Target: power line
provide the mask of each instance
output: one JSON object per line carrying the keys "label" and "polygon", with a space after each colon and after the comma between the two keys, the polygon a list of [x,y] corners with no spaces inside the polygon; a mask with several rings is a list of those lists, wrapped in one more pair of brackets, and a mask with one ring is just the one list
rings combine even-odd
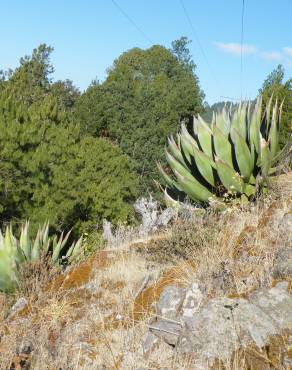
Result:
{"label": "power line", "polygon": [[242,100],[243,86],[243,47],[244,29],[244,16],[245,0],[242,0],[241,25],[241,57],[240,74],[240,84],[241,94],[241,98]]}
{"label": "power line", "polygon": [[115,0],[111,0],[114,5],[119,11],[119,12],[123,14],[123,15],[136,29],[146,40],[152,44],[154,44],[154,43],[147,35],[137,24],[118,4]]}
{"label": "power line", "polygon": [[183,10],[191,29],[192,29],[195,39],[199,47],[207,65],[217,85],[221,86],[221,85],[214,72],[210,64],[206,55],[203,47],[200,41],[195,28],[193,24],[185,6],[183,2],[183,0],[180,0],[181,5]]}

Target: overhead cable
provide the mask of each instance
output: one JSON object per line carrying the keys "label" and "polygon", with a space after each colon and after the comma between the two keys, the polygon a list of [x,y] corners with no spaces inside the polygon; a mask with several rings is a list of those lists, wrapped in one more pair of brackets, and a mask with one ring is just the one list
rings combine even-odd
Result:
{"label": "overhead cable", "polygon": [[147,35],[138,25],[121,7],[115,0],[111,0],[114,5],[119,11],[133,26],[149,43],[154,44],[154,43]]}

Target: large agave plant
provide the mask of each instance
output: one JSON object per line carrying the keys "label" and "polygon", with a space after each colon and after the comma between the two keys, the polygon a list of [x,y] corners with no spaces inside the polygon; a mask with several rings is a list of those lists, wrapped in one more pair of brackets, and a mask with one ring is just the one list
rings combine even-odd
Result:
{"label": "large agave plant", "polygon": [[34,240],[31,240],[29,233],[29,222],[26,222],[21,229],[20,238],[18,239],[13,235],[12,226],[7,226],[3,236],[0,229],[0,291],[10,292],[17,286],[18,280],[18,269],[21,264],[27,261],[37,261],[42,254],[51,254],[52,260],[54,264],[59,264],[61,259],[64,258],[71,262],[80,251],[82,240],[82,236],[78,241],[73,243],[67,250],[65,254],[63,254],[64,248],[67,243],[70,233],[69,231],[64,237],[63,232],[60,237],[54,236],[53,238],[48,236],[49,228],[49,224],[47,223],[40,227]]}
{"label": "large agave plant", "polygon": [[279,156],[278,142],[282,103],[279,107],[277,100],[273,107],[271,98],[262,115],[262,98],[259,97],[254,107],[249,103],[241,103],[233,112],[232,107],[223,109],[221,113],[214,113],[211,125],[207,123],[200,117],[194,119],[193,130],[190,132],[183,123],[180,132],[177,136],[177,143],[171,136],[168,140],[168,147],[166,151],[166,159],[173,173],[169,174],[158,164],[159,169],[166,183],[165,195],[167,201],[174,202],[173,195],[186,195],[195,202],[211,202],[216,199],[228,199],[232,197],[244,195],[248,198],[256,194],[259,189],[267,186],[268,178],[275,170],[274,166]]}

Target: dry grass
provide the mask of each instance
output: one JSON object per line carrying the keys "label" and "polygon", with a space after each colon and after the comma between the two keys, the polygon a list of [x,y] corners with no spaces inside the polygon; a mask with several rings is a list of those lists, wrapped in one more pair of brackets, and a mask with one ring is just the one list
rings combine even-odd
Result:
{"label": "dry grass", "polygon": [[[8,321],[7,314],[15,297],[0,296],[0,369],[8,369],[12,365],[29,364],[33,370],[78,369],[134,369],[140,367],[151,369],[159,369],[163,367],[171,369],[193,369],[194,358],[180,358],[167,344],[161,343],[148,359],[144,359],[141,348],[141,341],[147,330],[147,321],[160,294],[164,287],[169,284],[188,285],[191,281],[200,280],[204,292],[205,300],[219,295],[243,296],[260,286],[269,286],[273,284],[271,273],[275,255],[279,248],[288,244],[288,235],[281,231],[277,222],[283,214],[292,211],[292,174],[289,175],[278,186],[274,193],[251,206],[232,208],[224,214],[209,213],[192,222],[179,222],[166,232],[155,236],[150,241],[128,245],[125,251],[100,252],[65,274],[61,274],[51,281],[52,271],[48,266],[42,271],[39,267],[23,272],[26,280],[21,289],[21,294],[27,298],[29,305],[26,314]],[[217,369],[244,369],[251,354],[236,353],[229,364],[218,364]],[[29,354],[23,353],[24,342],[30,341],[33,351]],[[270,361],[270,357],[262,351],[260,356],[268,356],[265,361]]]}

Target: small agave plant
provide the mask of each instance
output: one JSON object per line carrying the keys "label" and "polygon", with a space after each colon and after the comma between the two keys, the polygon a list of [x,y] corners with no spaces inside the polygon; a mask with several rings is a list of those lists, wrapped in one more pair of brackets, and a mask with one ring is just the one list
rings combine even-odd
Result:
{"label": "small agave plant", "polygon": [[18,283],[18,269],[21,264],[28,261],[37,261],[42,254],[49,255],[50,253],[54,264],[58,265],[63,257],[70,262],[79,254],[82,243],[82,236],[78,241],[73,243],[67,250],[65,254],[62,253],[67,242],[70,234],[70,231],[64,236],[63,232],[60,237],[54,236],[53,238],[48,236],[49,228],[49,223],[45,223],[42,227],[40,227],[34,240],[31,240],[29,234],[29,222],[27,222],[22,226],[19,240],[13,235],[12,226],[7,226],[3,236],[0,229],[0,291],[9,292],[14,290]]}
{"label": "small agave plant", "polygon": [[223,109],[220,113],[214,113],[211,125],[207,123],[200,117],[195,118],[192,133],[182,124],[180,132],[177,136],[177,143],[171,136],[168,140],[168,146],[165,151],[167,161],[171,169],[171,174],[167,173],[159,163],[158,167],[167,185],[164,190],[166,201],[171,204],[178,204],[174,198],[187,195],[193,202],[210,203],[214,201],[227,200],[238,196],[249,198],[255,195],[259,189],[267,186],[269,176],[275,172],[275,165],[279,157],[279,150],[278,143],[282,104],[279,106],[277,102],[272,107],[272,97],[269,101],[262,115],[262,98],[258,97],[254,108],[251,103],[242,102],[233,113],[232,107]]}

